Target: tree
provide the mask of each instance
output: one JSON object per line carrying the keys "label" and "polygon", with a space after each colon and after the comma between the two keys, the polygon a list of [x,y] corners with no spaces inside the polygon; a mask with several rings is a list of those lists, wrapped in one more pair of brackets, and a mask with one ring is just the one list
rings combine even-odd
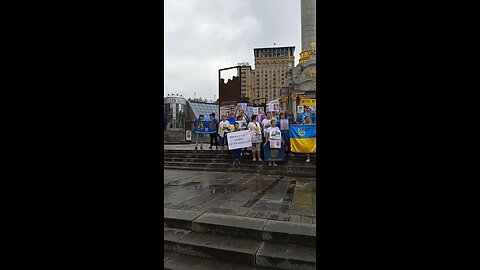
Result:
{"label": "tree", "polygon": [[240,99],[240,103],[248,103],[246,104],[250,105],[250,98],[248,97],[241,97]]}

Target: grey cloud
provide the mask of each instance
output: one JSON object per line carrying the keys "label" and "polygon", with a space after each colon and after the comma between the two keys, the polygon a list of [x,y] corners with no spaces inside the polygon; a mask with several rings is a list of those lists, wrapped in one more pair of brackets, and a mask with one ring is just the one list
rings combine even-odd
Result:
{"label": "grey cloud", "polygon": [[248,62],[253,65],[253,48],[273,46],[274,41],[279,46],[296,46],[295,59],[297,63],[300,50],[300,0],[243,0],[239,1],[225,0],[165,0],[165,22],[164,35],[165,73],[164,94],[171,93],[178,93],[188,97],[193,97],[193,92],[197,92],[197,97],[212,99],[214,94],[218,92],[218,69],[233,66],[240,62]]}

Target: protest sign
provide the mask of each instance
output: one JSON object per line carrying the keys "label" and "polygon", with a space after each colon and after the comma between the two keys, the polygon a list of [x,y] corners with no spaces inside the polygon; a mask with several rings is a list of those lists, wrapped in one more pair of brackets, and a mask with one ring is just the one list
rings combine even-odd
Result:
{"label": "protest sign", "polygon": [[243,130],[245,131],[240,131],[229,133],[227,134],[228,148],[230,150],[248,147],[252,146],[251,134],[249,130]]}
{"label": "protest sign", "polygon": [[297,113],[300,114],[304,112],[304,107],[302,106],[297,106]]}
{"label": "protest sign", "polygon": [[280,129],[283,130],[289,130],[289,124],[288,119],[280,119]]}
{"label": "protest sign", "polygon": [[280,130],[277,129],[279,128],[274,128],[276,129],[271,128],[272,130],[269,131],[269,138],[273,140],[281,140],[281,134]]}
{"label": "protest sign", "polygon": [[247,103],[238,103],[238,108],[245,111],[247,110]]}
{"label": "protest sign", "polygon": [[216,125],[216,123],[214,119],[202,120],[196,119],[194,125],[194,133],[197,134],[212,134],[217,132]]}
{"label": "protest sign", "polygon": [[264,150],[264,160],[267,161],[281,161],[285,159],[285,151],[283,147],[277,148],[272,148],[267,144],[265,144],[263,148]]}
{"label": "protest sign", "polygon": [[270,143],[270,148],[277,148],[275,149],[281,148],[281,140],[271,140]]}

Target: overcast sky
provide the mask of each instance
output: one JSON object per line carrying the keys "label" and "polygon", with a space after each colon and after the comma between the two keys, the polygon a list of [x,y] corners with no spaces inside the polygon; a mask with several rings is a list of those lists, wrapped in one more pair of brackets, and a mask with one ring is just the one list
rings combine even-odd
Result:
{"label": "overcast sky", "polygon": [[236,65],[242,62],[248,62],[254,69],[253,48],[270,47],[289,46],[295,46],[295,64],[298,64],[301,42],[300,0],[164,0],[164,31],[164,97],[171,93],[180,94],[187,98],[195,96],[209,99],[218,98],[218,70]]}

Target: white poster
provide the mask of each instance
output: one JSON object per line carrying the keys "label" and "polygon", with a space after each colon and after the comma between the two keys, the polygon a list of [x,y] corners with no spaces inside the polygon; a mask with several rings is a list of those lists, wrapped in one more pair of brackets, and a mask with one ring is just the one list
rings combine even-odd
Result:
{"label": "white poster", "polygon": [[243,130],[245,131],[240,131],[229,133],[227,135],[228,146],[229,150],[237,149],[241,148],[250,147],[252,146],[251,134],[249,130]]}
{"label": "white poster", "polygon": [[280,119],[280,129],[283,130],[289,130],[289,124],[288,119]]}
{"label": "white poster", "polygon": [[271,140],[281,140],[281,134],[280,130],[276,129],[271,128],[273,129],[269,131],[271,132],[270,133],[269,136]]}
{"label": "white poster", "polygon": [[297,114],[300,114],[304,112],[304,107],[302,106],[297,106]]}
{"label": "white poster", "polygon": [[245,111],[247,110],[247,103],[238,103],[238,108]]}
{"label": "white poster", "polygon": [[259,107],[253,107],[253,115],[258,115],[259,113]]}
{"label": "white poster", "polygon": [[273,106],[274,108],[273,104],[267,104],[267,108],[266,106],[267,112],[269,112],[273,111]]}
{"label": "white poster", "polygon": [[281,148],[281,140],[271,140],[270,143],[270,148]]}

